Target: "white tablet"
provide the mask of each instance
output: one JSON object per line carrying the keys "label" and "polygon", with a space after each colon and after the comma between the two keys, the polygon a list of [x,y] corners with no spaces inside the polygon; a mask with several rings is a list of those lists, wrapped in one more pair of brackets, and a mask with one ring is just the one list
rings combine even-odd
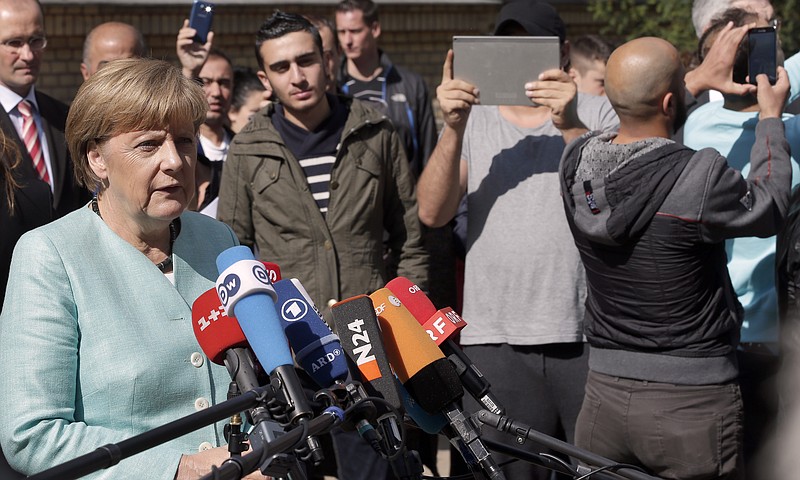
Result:
{"label": "white tablet", "polygon": [[537,79],[539,74],[546,70],[560,67],[560,46],[558,37],[463,36],[454,36],[453,40],[454,60],[454,78],[465,80],[478,87],[480,91],[480,100],[482,105],[533,105],[525,94],[524,84]]}

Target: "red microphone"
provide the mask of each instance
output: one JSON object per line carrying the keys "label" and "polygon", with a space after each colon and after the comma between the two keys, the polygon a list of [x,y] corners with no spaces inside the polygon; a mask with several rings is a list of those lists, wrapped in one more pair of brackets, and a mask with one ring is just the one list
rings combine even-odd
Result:
{"label": "red microphone", "polygon": [[192,324],[196,338],[206,356],[214,363],[223,365],[227,349],[248,346],[247,340],[236,319],[227,315],[221,304],[219,297],[215,288],[211,288],[196,299],[192,306]]}
{"label": "red microphone", "polygon": [[262,261],[269,276],[270,281],[274,284],[278,281],[282,280],[280,267],[276,263],[270,262]]}

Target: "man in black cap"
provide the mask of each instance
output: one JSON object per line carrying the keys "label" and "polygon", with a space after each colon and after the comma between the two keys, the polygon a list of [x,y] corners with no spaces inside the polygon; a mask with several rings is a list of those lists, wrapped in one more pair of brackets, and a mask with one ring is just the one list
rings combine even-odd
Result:
{"label": "man in black cap", "polygon": [[[564,23],[550,4],[528,0],[519,0],[505,4],[497,17],[495,35],[558,36],[561,42],[561,69],[549,70],[523,88],[534,103],[530,106],[480,106],[477,88],[452,76],[453,52],[449,52],[437,93],[446,126],[418,184],[419,215],[424,224],[434,227],[448,223],[455,214],[460,200],[466,191],[468,206],[467,246],[463,314],[470,324],[460,337],[465,351],[492,384],[492,391],[506,407],[507,415],[532,426],[536,430],[571,442],[588,369],[582,334],[585,292],[584,270],[563,213],[557,175],[558,164],[566,143],[588,130],[615,130],[619,120],[605,97],[578,94],[574,83],[564,69],[569,52]],[[549,478],[547,470],[517,461],[503,468],[509,479]],[[465,407],[472,412],[478,405],[465,397]],[[525,445],[534,453],[547,450],[539,445]]]}

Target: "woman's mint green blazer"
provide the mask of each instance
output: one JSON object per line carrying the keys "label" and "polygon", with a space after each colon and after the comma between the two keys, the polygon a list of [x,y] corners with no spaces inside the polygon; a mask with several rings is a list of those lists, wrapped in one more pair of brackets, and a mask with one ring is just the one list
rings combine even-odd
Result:
{"label": "woman's mint green blazer", "polygon": [[[141,253],[113,232],[90,208],[83,208],[23,236],[16,246],[0,322],[0,444],[13,468],[30,475],[72,459],[106,444],[118,442],[190,414],[199,409],[225,400],[230,377],[224,367],[213,364],[202,354],[191,325],[191,305],[198,296],[212,287],[217,276],[216,255],[239,242],[231,230],[219,221],[189,211],[181,216],[181,231],[173,247],[174,285]],[[201,429],[166,444],[134,456],[91,478],[173,479],[181,456],[223,444],[222,423]]]}

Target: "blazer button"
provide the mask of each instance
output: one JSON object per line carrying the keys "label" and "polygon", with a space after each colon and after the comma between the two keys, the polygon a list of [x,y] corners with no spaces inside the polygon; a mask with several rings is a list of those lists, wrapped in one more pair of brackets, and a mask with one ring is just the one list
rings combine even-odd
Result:
{"label": "blazer button", "polygon": [[270,178],[274,180],[277,176],[278,175],[274,172],[273,172],[270,174]]}
{"label": "blazer button", "polygon": [[200,411],[209,408],[209,402],[206,398],[202,397],[195,399],[195,401],[194,406],[196,411]]}
{"label": "blazer button", "polygon": [[327,239],[324,243],[324,248],[329,251],[332,250],[332,243],[328,240]]}
{"label": "blazer button", "polygon": [[330,188],[331,190],[335,190],[337,189],[339,185],[337,181],[336,182],[335,180],[330,182]]}
{"label": "blazer button", "polygon": [[209,442],[203,442],[199,445],[198,450],[200,452],[201,452],[209,450],[214,448],[212,444]]}
{"label": "blazer button", "polygon": [[199,368],[204,364],[204,360],[203,355],[198,352],[194,352],[193,354],[192,352],[190,359],[191,363],[194,367]]}

